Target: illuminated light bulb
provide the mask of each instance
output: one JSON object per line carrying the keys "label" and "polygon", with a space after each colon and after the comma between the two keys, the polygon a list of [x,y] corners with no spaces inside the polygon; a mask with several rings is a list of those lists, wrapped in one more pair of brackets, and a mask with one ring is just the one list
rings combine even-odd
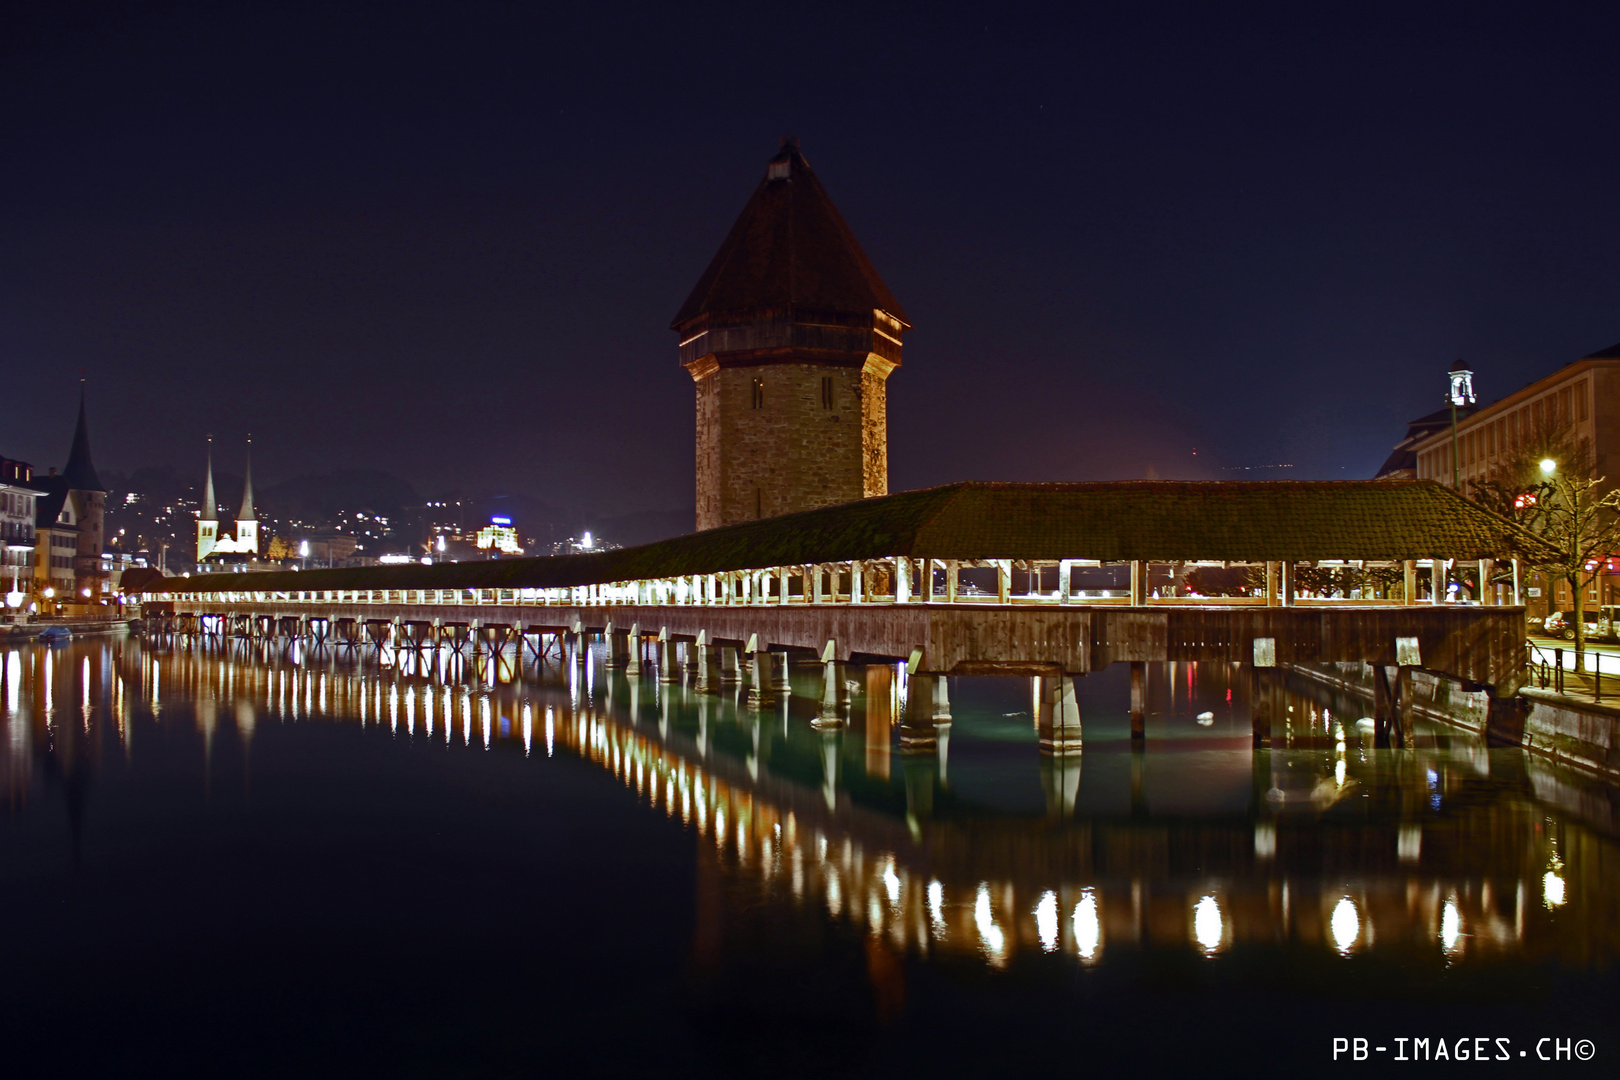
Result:
{"label": "illuminated light bulb", "polygon": [[1552,458],[1545,458],[1540,461],[1539,466],[1543,473],[1549,476],[1556,472],[1557,464]]}
{"label": "illuminated light bulb", "polygon": [[1056,951],[1058,944],[1058,906],[1056,893],[1049,890],[1043,894],[1034,910],[1037,932],[1043,950],[1047,952]]}
{"label": "illuminated light bulb", "polygon": [[1084,892],[1073,913],[1072,920],[1077,950],[1081,958],[1088,961],[1096,957],[1101,941],[1101,927],[1097,901],[1093,890],[1088,888]]}

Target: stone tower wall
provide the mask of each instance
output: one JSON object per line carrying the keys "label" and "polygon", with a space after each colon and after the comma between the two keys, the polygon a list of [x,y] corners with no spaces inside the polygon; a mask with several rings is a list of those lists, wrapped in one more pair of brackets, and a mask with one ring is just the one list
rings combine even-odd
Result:
{"label": "stone tower wall", "polygon": [[[886,378],[894,365],[873,355],[863,367],[797,362],[722,367],[694,364],[697,405],[697,527],[701,529],[853,501],[887,492],[886,415]],[[823,379],[832,379],[830,408],[823,396]],[[756,406],[756,379],[760,395]]]}

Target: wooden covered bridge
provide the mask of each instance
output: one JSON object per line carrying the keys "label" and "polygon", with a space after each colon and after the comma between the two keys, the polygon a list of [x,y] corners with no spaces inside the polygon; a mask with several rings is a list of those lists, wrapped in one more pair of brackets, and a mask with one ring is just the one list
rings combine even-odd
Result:
{"label": "wooden covered bridge", "polygon": [[[662,680],[678,678],[677,642],[701,687],[710,679],[710,655],[742,679],[740,649],[753,653],[752,680],[763,691],[772,651],[811,650],[829,666],[859,658],[902,660],[924,686],[938,675],[1027,674],[1047,679],[1052,716],[1042,745],[1059,751],[1080,741],[1070,679],[1120,661],[1133,663],[1133,717],[1140,665],[1152,661],[1227,661],[1261,666],[1360,661],[1387,671],[1382,720],[1399,738],[1403,673],[1417,666],[1513,696],[1525,666],[1525,623],[1519,595],[1520,560],[1543,561],[1551,554],[1538,538],[1432,482],[1141,482],[1061,484],[962,483],[733,525],[633,548],[590,554],[468,563],[224,574],[155,580],[143,593],[143,609],[158,629],[220,635],[292,635],[434,649],[553,636],[605,636],[609,659],[640,673],[648,644]],[[828,700],[825,719],[835,722],[837,702]]]}

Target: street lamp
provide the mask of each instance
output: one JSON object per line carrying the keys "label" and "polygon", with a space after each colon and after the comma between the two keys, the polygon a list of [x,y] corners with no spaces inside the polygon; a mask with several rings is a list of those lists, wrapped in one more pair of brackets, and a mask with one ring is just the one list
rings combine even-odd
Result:
{"label": "street lamp", "polygon": [[1543,458],[1539,464],[1540,469],[1543,474],[1550,477],[1556,472],[1557,464],[1552,458]]}

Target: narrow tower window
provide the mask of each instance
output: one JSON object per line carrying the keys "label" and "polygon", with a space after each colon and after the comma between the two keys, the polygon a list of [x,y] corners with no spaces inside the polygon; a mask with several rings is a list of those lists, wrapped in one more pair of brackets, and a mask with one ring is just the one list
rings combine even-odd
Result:
{"label": "narrow tower window", "polygon": [[755,377],[752,381],[751,391],[752,395],[752,408],[759,409],[763,407],[764,395],[763,380]]}
{"label": "narrow tower window", "polygon": [[834,403],[834,392],[833,377],[824,375],[821,379],[821,402],[823,410],[832,410]]}

